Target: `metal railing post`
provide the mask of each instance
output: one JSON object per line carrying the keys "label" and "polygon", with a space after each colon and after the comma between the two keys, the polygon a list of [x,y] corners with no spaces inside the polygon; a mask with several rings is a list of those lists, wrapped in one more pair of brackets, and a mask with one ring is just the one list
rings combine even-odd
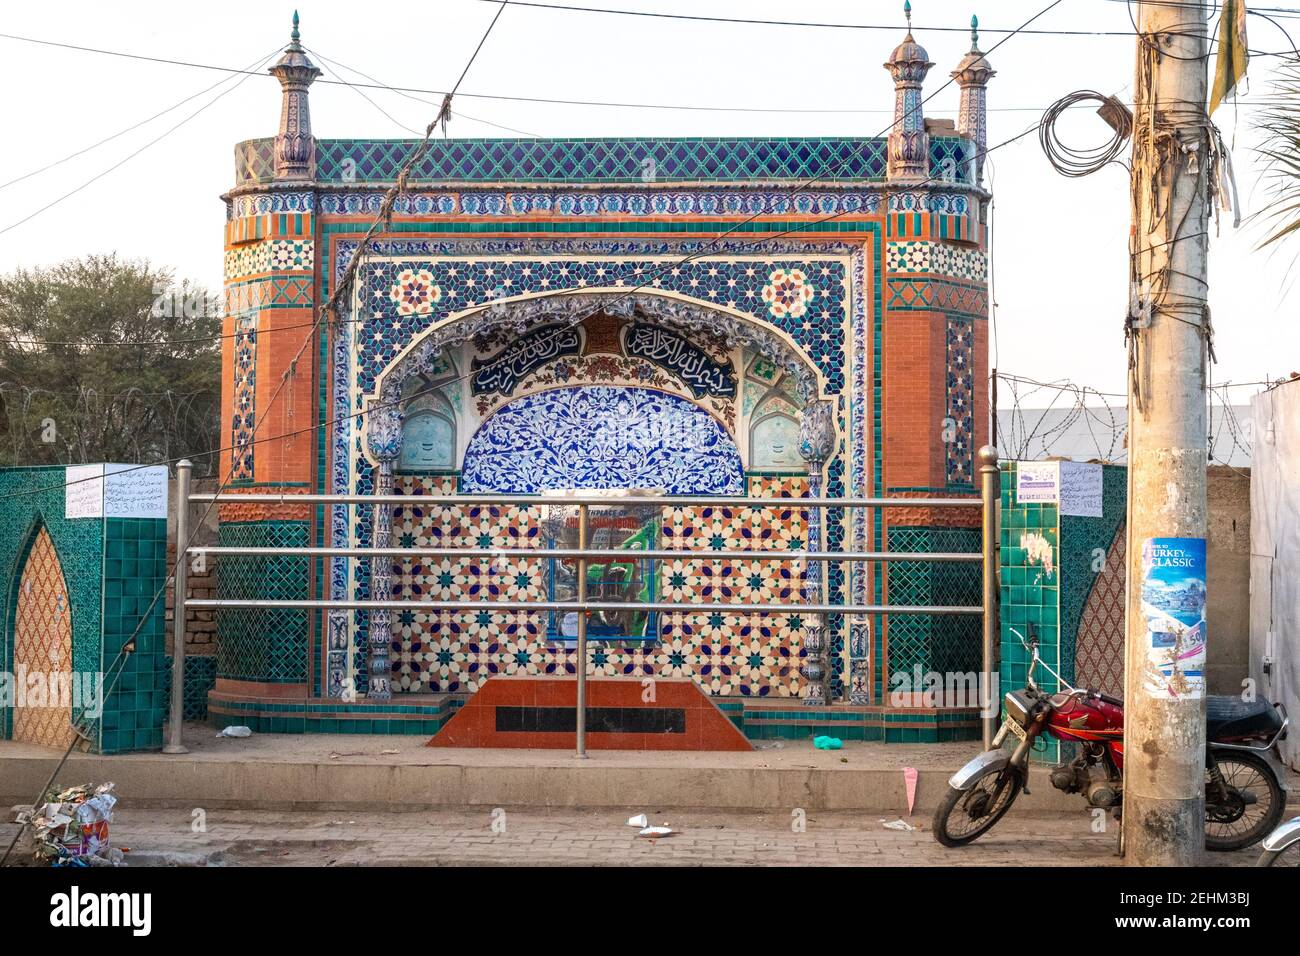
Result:
{"label": "metal railing post", "polygon": [[173,651],[169,722],[169,739],[162,751],[167,754],[184,754],[189,752],[182,741],[185,660],[186,608],[189,532],[189,516],[192,464],[189,460],[182,460],[176,464],[177,480],[176,519],[176,558],[173,589]]}
{"label": "metal railing post", "polygon": [[[579,606],[577,621],[576,704],[576,758],[586,759],[586,717],[587,603],[588,599],[587,558],[584,553],[576,562],[577,576],[577,602]],[[578,536],[577,547],[579,551],[586,551],[588,536],[588,505],[581,503],[578,507]]]}
{"label": "metal railing post", "polygon": [[[992,446],[987,444],[978,451],[980,465],[982,517],[982,550],[983,668],[987,689],[996,688],[994,668],[996,659],[995,652],[999,620],[998,610],[997,553],[999,530],[997,523],[997,486],[999,474],[997,450]],[[981,716],[983,745],[986,750],[991,748],[997,725],[997,712],[994,701],[980,701],[989,708]]]}
{"label": "metal railing post", "polygon": [[[796,613],[807,620],[824,621],[828,615],[843,615],[850,621],[863,616],[902,615],[984,616],[982,640],[983,665],[990,689],[995,678],[999,632],[997,609],[998,463],[996,450],[989,446],[979,450],[980,494],[954,498],[822,498],[814,485],[814,496],[789,503],[788,508],[809,509],[809,546],[804,550],[707,550],[657,547],[631,552],[624,548],[591,547],[590,508],[609,508],[609,494],[569,492],[541,504],[547,548],[465,548],[434,546],[325,546],[292,548],[292,553],[310,557],[366,559],[387,564],[404,557],[513,557],[573,562],[578,577],[571,598],[483,600],[413,598],[396,599],[377,590],[368,600],[342,596],[325,599],[197,598],[182,601],[182,609],[217,610],[239,608],[328,610],[331,622],[349,612],[437,611],[502,613],[547,611],[563,615],[562,640],[576,639],[575,758],[587,758],[588,698],[588,641],[591,612],[627,612],[629,602],[597,596],[593,601],[588,576],[592,561],[625,560],[631,553],[648,560],[677,561],[705,555],[717,560],[790,562],[804,560],[814,568],[787,600],[757,599],[747,603],[715,597],[708,602],[648,600],[635,602],[645,613],[754,615]],[[982,547],[976,551],[948,552],[845,551],[842,544],[826,551],[813,530],[823,528],[822,509],[982,509]],[[825,593],[828,565],[839,563],[858,566],[894,562],[982,563],[982,604],[938,605],[831,603]],[[293,494],[245,492],[238,495],[238,503],[349,506],[431,505],[427,496],[395,494],[385,487],[377,494]],[[889,661],[876,661],[870,627],[850,627],[849,681],[874,696],[873,673]],[[785,507],[770,499],[661,495],[634,498],[637,507],[708,508]],[[457,494],[438,497],[438,507],[489,507],[518,505],[530,499],[496,494]],[[827,676],[824,629],[807,623],[804,666],[814,668],[820,681]],[[217,556],[281,556],[283,548],[206,545],[193,548],[191,553]],[[559,548],[555,528],[573,508],[577,508],[577,547]],[[188,494],[191,505],[235,499],[221,493]],[[997,710],[991,719],[981,714],[981,733],[987,738],[996,725]],[[573,634],[568,632],[568,614],[576,614]],[[818,694],[818,705],[829,702]]]}

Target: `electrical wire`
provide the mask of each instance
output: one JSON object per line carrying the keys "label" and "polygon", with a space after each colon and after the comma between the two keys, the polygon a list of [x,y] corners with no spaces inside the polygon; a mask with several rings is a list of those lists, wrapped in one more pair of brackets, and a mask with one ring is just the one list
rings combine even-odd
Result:
{"label": "electrical wire", "polygon": [[[91,144],[45,165],[0,184],[1,190],[47,171],[125,135],[177,109],[186,103],[213,90],[229,80],[230,75],[217,82],[196,92],[152,115]],[[254,61],[247,67],[231,73],[247,73],[280,51],[278,46],[272,52]]]}
{"label": "electrical wire", "polygon": [[[427,391],[423,390],[403,396],[398,402],[372,402],[366,409],[272,436],[256,437],[238,445],[227,445],[133,466],[121,470],[125,472],[164,465],[173,465],[182,460],[212,457],[236,449],[278,441],[334,427],[342,423],[362,418],[370,412],[398,406]],[[783,232],[763,236],[739,246],[738,254],[749,248],[768,243],[848,214],[841,212],[817,220],[799,224]],[[6,501],[57,490],[88,481],[98,480],[90,477],[8,494],[0,496],[0,504]],[[478,367],[471,372],[448,379],[441,380],[432,388],[442,388],[461,381],[505,361],[503,357]],[[1036,129],[1036,125],[989,148],[987,154],[1024,138]],[[536,299],[581,294],[582,289],[562,289],[536,297]],[[679,260],[672,260],[661,272],[677,266]],[[551,333],[552,337],[562,334],[565,329],[558,329]],[[363,318],[352,321],[367,321]],[[319,323],[308,323],[314,327]],[[578,319],[573,324],[581,323]]]}
{"label": "electrical wire", "polygon": [[[887,110],[828,108],[812,106],[788,107],[765,107],[577,99],[470,92],[458,92],[462,99],[467,98],[554,105],[608,108],[767,114],[838,114],[849,115],[891,112]],[[10,33],[0,33],[0,38],[63,49],[166,65],[260,76],[264,73],[216,65],[49,40]],[[326,78],[318,80],[318,84],[349,86],[403,93],[444,96],[447,90],[390,86],[376,82],[361,84]],[[980,27],[983,32],[1013,35],[1017,32],[1045,35],[1064,31],[993,28]],[[1032,107],[990,107],[989,112],[1036,110]],[[933,32],[967,32],[967,28],[928,27]],[[1253,56],[1288,56],[1292,54],[1251,51]],[[1134,33],[1127,31],[1114,31],[1113,35],[1131,37]],[[897,31],[898,25],[872,27]],[[1085,31],[1083,35],[1096,35],[1096,31]]]}
{"label": "electrical wire", "polygon": [[[1199,2],[1186,2],[1186,0],[1141,0],[1145,5],[1158,7],[1179,8],[1190,10],[1204,10],[1204,4]],[[1257,7],[1252,3],[1248,13],[1255,14],[1259,12],[1272,14],[1293,19],[1300,19],[1300,8]],[[1105,0],[1105,2],[1129,4],[1132,0]]]}
{"label": "electrical wire", "polygon": [[[1167,49],[1163,49],[1151,42],[1148,36],[1141,30],[1132,6],[1132,0],[1125,0],[1125,5],[1134,33],[1138,38],[1139,42],[1158,55],[1177,60],[1192,61],[1207,61],[1212,54],[1209,49],[1210,35],[1208,31],[1183,32],[1164,29],[1158,32],[1163,36],[1183,35],[1205,40],[1207,47],[1205,54],[1196,56],[1185,56]],[[1201,6],[1197,5],[1192,8],[1200,12],[1205,9]],[[1197,23],[1206,23],[1198,20]]]}
{"label": "electrical wire", "polygon": [[[1039,130],[1040,144],[1049,162],[1061,175],[1072,178],[1087,176],[1118,160],[1132,134],[1132,115],[1114,98],[1089,89],[1069,94],[1053,103],[1044,114]],[[1099,146],[1081,149],[1066,145],[1060,138],[1056,130],[1056,124],[1065,110],[1093,102],[1100,103],[1114,122],[1110,139]]]}
{"label": "electrical wire", "polygon": [[[252,75],[261,75],[248,73],[241,76],[239,80],[180,121],[156,137],[130,153],[122,159],[83,182],[79,185],[42,206],[26,216],[0,228],[0,236],[28,222],[83,190],[103,178],[152,147],[195,118],[226,96],[238,89]],[[269,56],[264,59],[263,63],[269,60]]]}
{"label": "electrical wire", "polygon": [[[642,10],[616,9],[568,4],[534,2],[530,0],[513,0],[512,6],[543,10],[663,19],[733,25],[748,25],[869,31],[894,31],[899,28],[894,24],[871,24],[840,22],[783,20],[695,15]],[[1089,36],[1132,36],[1128,31],[1040,28],[1020,31],[1032,35]],[[1190,3],[1156,2],[1149,5],[1199,9],[1201,5]],[[932,32],[966,32],[964,27],[926,26],[926,30]],[[1262,17],[1264,12],[1300,15],[1300,10],[1260,8]],[[980,31],[986,33],[1013,33],[1012,29],[980,26]]]}
{"label": "electrical wire", "polygon": [[[722,241],[746,225],[755,221],[761,216],[762,212],[755,212],[715,237],[698,252],[684,258],[675,264],[660,270],[631,289],[616,301],[620,301],[644,288],[648,282],[669,269],[681,266],[704,256]],[[896,119],[877,135],[876,139],[883,137],[897,125],[906,123],[913,112],[923,110],[924,105],[957,80],[954,73],[946,82],[928,96],[922,98],[912,110]],[[810,179],[794,184],[789,188],[792,194],[827,177],[831,170],[827,170]],[[1021,26],[1026,26],[1038,19],[1060,4],[1063,0],[1053,0],[1049,4],[1025,21]],[[1037,123],[1024,132],[997,146],[1004,146],[1021,138],[1038,127]],[[842,170],[861,149],[860,145],[855,155],[841,159],[833,171]],[[1012,33],[1004,37],[990,48],[989,53],[993,52],[1016,35]],[[934,181],[935,177],[931,175],[921,182],[907,184],[907,188],[914,189]],[[849,213],[841,212],[817,221],[813,224],[834,220]],[[799,229],[779,234],[786,235]]]}
{"label": "electrical wire", "polygon": [[[133,630],[123,643],[118,658],[128,653],[128,648],[134,649],[136,639],[169,587],[174,583],[177,570],[188,557],[188,552],[201,528],[217,502],[217,497],[208,503],[184,547],[178,540],[176,551],[176,562],[167,578],[156,592]],[[262,417],[254,422],[250,437],[255,439],[257,428],[268,419],[266,414],[280,396],[286,384],[296,377],[297,363],[303,352],[316,336],[318,329],[314,329],[305,339],[298,353],[292,360],[263,410]],[[504,2],[480,39],[458,81],[457,86],[465,77],[507,4]],[[51,785],[76,745],[77,741],[75,735],[42,791],[33,802],[33,808],[39,803],[42,796]],[[0,860],[0,867],[6,862],[19,838],[30,823],[30,817],[19,826],[9,846]],[[425,145],[439,119],[448,111],[452,94],[448,94],[444,100],[438,116],[430,123],[425,135]],[[224,491],[234,476],[235,462],[232,457],[231,466],[225,478],[218,486],[217,495]],[[413,150],[404,170],[418,161],[422,149]],[[404,176],[399,176],[399,181],[393,188],[394,192],[405,188]],[[383,219],[383,210],[375,221],[377,226]],[[328,310],[322,309],[320,315],[322,321]],[[189,503],[180,503],[184,508]],[[391,202],[386,205],[391,209]]]}
{"label": "electrical wire", "polygon": [[1283,34],[1286,38],[1291,47],[1291,52],[1294,58],[1300,59],[1300,51],[1290,33],[1281,23],[1277,18],[1264,13],[1253,10],[1247,9],[1247,13],[1257,15],[1269,22]]}
{"label": "electrical wire", "polygon": [[[628,9],[615,9],[565,4],[553,4],[512,0],[512,6],[559,12],[584,13],[734,25],[757,25],[764,26],[898,32],[899,24],[870,24],[834,22],[780,20],[711,16]],[[986,27],[981,24],[980,33],[1001,34],[1024,33],[1034,35],[1094,36],[1131,35],[1126,31],[1104,31],[1069,29],[1031,29]],[[928,32],[944,32],[969,33],[968,27],[926,26]],[[496,0],[480,0],[480,2],[496,2]]]}
{"label": "electrical wire", "polygon": [[[348,71],[362,77],[378,88],[390,91],[418,103],[438,107],[438,103],[406,92],[386,84],[356,68],[325,56],[316,50],[306,48],[310,54],[323,62]],[[357,92],[383,114],[401,128],[417,136],[419,132],[404,125],[365,94],[362,88],[340,76],[335,71],[334,75],[343,83]],[[531,138],[540,138],[538,134],[532,133],[470,115],[458,109],[456,115],[461,118]]]}
{"label": "electrical wire", "polygon": [[[743,25],[850,30],[872,30],[895,31],[898,25],[813,21],[776,20],[734,17],[723,17],[572,5],[523,2],[515,2],[514,6],[559,12],[570,12],[661,19],[731,25]],[[1032,35],[1084,37],[1132,37],[1133,31],[1121,30],[1050,29],[1042,28],[1019,31],[1012,29],[980,26],[981,32],[993,34],[1021,32]],[[966,32],[964,27],[926,26],[928,32]],[[1156,3],[1151,5],[1202,9],[1199,5],[1187,3]],[[1249,51],[1255,56],[1280,56],[1286,54],[1264,51]],[[1183,35],[1176,33],[1163,31],[1163,35]],[[1300,11],[1285,10],[1281,13],[1300,13]],[[1274,19],[1263,12],[1259,14],[1267,19]],[[1285,29],[1274,22],[1285,35]],[[495,0],[481,0],[481,2],[495,2]],[[1115,0],[1127,3],[1131,0]],[[1248,10],[1252,15],[1258,11]]]}

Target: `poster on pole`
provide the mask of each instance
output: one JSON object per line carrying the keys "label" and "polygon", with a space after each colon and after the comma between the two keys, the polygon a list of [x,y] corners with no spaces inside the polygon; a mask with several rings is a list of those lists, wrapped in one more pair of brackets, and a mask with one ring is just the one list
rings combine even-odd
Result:
{"label": "poster on pole", "polygon": [[1141,684],[1148,695],[1167,700],[1189,700],[1204,697],[1207,634],[1206,613],[1206,541],[1202,538],[1159,537],[1145,540],[1142,550],[1141,610],[1145,621],[1147,655]]}

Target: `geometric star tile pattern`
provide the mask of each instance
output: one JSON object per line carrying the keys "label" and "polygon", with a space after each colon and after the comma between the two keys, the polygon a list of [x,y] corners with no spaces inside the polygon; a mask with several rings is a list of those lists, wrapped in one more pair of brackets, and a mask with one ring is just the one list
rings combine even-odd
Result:
{"label": "geometric star tile pattern", "polygon": [[[392,597],[477,601],[546,599],[545,561],[526,557],[527,549],[542,546],[538,508],[436,506],[436,496],[455,491],[455,477],[398,475],[396,492],[430,496],[430,504],[394,507],[393,543],[405,547],[496,547],[521,551],[488,558],[404,558],[393,562]],[[803,619],[798,613],[698,614],[661,614],[657,635],[648,641],[591,641],[587,670],[592,675],[691,677],[712,695],[797,697],[806,690],[801,674]],[[692,554],[661,563],[657,573],[663,601],[726,604],[798,599],[805,569],[801,560],[767,560],[767,555],[806,546],[807,514],[803,508],[765,504],[739,508],[665,508],[661,522],[660,547],[693,551],[753,550],[754,560],[716,561]],[[576,672],[576,650],[548,639],[544,613],[522,611],[411,611],[395,614],[392,653],[394,690],[406,693],[472,691],[493,674],[547,675]],[[806,477],[751,479],[751,486],[778,498],[806,494]]]}

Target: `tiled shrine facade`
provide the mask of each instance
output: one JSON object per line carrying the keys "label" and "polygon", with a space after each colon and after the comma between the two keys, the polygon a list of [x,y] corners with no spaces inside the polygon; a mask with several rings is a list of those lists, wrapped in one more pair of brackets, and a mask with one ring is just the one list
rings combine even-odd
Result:
{"label": "tiled shrine facade", "polygon": [[[794,503],[800,496],[974,496],[974,456],[987,434],[987,192],[980,186],[988,64],[974,45],[954,73],[962,98],[957,123],[922,117],[921,83],[933,63],[909,34],[886,63],[897,90],[895,126],[882,138],[556,139],[432,139],[379,230],[366,237],[415,142],[314,139],[306,91],[318,73],[295,39],[273,71],[284,85],[280,134],[239,143],[226,223],[225,471],[233,492],[409,493],[429,500],[419,506],[221,504],[221,543],[244,546],[400,546],[501,548],[494,558],[403,558],[381,566],[348,557],[223,557],[218,567],[220,597],[543,601],[572,591],[573,567],[527,554],[572,535],[571,523],[551,520],[538,494],[558,489],[651,489],[671,495],[752,497],[752,507],[597,508],[591,515],[591,547],[682,549],[680,560],[609,562],[592,581],[600,594],[668,602],[784,604],[767,614],[632,613],[592,617],[588,674],[690,677],[717,700],[787,701],[789,711],[840,708],[883,727],[891,671],[979,669],[979,619],[809,620],[797,611],[819,570],[779,552],[805,550],[978,550],[979,509],[814,512]],[[460,612],[417,608],[391,612],[230,609],[220,612],[213,715],[276,729],[334,729],[352,719],[371,729],[428,731],[494,674],[574,674],[572,623],[545,611]],[[978,604],[978,568],[901,563],[825,567],[828,603]],[[510,506],[439,505],[439,496],[471,492],[515,495]],[[388,674],[372,674],[374,635],[388,636]],[[717,550],[754,552],[754,560],[711,560]],[[820,641],[825,668],[808,668],[808,648]],[[321,306],[338,293],[338,315],[322,320]],[[913,728],[949,730],[933,713]]]}

